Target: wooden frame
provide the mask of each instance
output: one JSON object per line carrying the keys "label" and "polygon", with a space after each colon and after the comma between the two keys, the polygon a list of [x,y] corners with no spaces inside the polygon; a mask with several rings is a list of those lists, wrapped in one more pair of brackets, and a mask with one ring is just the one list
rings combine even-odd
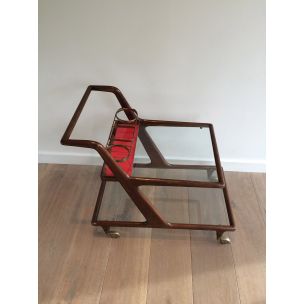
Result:
{"label": "wooden frame", "polygon": [[[101,173],[101,184],[97,200],[92,219],[92,226],[101,226],[107,234],[111,226],[122,227],[130,227],[184,229],[207,230],[216,231],[217,237],[222,243],[226,243],[223,234],[226,231],[235,231],[235,224],[224,174],[221,164],[213,126],[214,125],[207,123],[156,120],[138,119],[133,111],[128,111],[131,107],[119,89],[112,86],[104,86],[90,85],[86,90],[64,134],[61,140],[62,145],[66,145],[95,149],[104,160],[104,164]],[[114,117],[114,119],[108,141],[106,146],[94,140],[72,139],[70,137],[73,130],[87,101],[91,91],[100,91],[113,93],[117,98],[126,115],[131,122],[136,119],[139,126],[139,132],[138,136],[151,160],[150,164],[138,164],[134,163],[134,167],[162,168],[171,169],[206,169],[209,175],[215,169],[219,180],[214,182],[208,181],[198,181],[129,176],[118,164],[107,148],[111,140],[112,135],[119,123]],[[204,188],[218,188],[223,190],[228,217],[229,221],[229,225],[215,225],[195,224],[173,223],[166,222],[158,211],[153,206],[146,196],[138,188],[145,185],[164,186],[195,187]],[[150,126],[190,127],[209,128],[215,162],[215,166],[170,164],[165,159],[145,128]],[[98,216],[106,184],[106,182],[118,181],[124,189],[145,218],[146,222],[122,221],[114,221],[98,220]],[[113,172],[113,176],[107,176],[103,173],[106,165]]]}

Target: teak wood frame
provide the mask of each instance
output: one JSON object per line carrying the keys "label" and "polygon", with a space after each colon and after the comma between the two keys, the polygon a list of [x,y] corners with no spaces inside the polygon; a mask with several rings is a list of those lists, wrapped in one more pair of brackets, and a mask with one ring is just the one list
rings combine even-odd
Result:
{"label": "teak wood frame", "polygon": [[[95,140],[70,139],[71,134],[89,97],[91,91],[111,92],[115,95],[129,120],[133,120],[137,117],[133,111],[127,111],[132,109],[127,101],[119,89],[113,86],[89,85],[86,90],[64,134],[61,140],[61,144],[65,145],[89,148],[96,150],[104,161],[101,173],[101,183],[91,223],[94,226],[101,226],[107,234],[111,226],[120,227],[130,227],[184,229],[203,230],[207,230],[216,231],[217,238],[223,243],[225,243],[222,238],[224,231],[235,231],[235,224],[224,174],[221,164],[214,131],[213,125],[209,123],[188,122],[156,120],[150,120],[138,118],[139,130],[138,136],[144,147],[151,161],[149,164],[134,163],[134,167],[164,168],[171,169],[205,169],[209,174],[216,169],[218,181],[198,181],[129,176],[117,163],[107,149],[111,140],[113,132],[117,126],[117,120],[114,120],[106,147]],[[174,223],[166,222],[161,215],[144,194],[138,188],[145,185],[188,187],[211,188],[219,188],[223,190],[224,197],[229,221],[229,225],[217,225]],[[213,151],[216,166],[192,165],[171,164],[167,162],[150,136],[146,129],[149,126],[191,127],[208,128],[210,132]],[[118,181],[125,190],[134,203],[145,218],[146,222],[126,221],[119,221],[97,220],[101,205],[106,183],[111,181]],[[113,173],[113,176],[104,176],[105,166],[106,164]]]}

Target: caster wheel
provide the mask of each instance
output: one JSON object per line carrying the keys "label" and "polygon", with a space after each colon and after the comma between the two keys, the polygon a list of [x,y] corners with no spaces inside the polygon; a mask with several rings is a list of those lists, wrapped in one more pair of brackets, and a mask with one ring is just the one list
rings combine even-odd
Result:
{"label": "caster wheel", "polygon": [[230,238],[224,236],[223,233],[218,233],[217,231],[217,239],[220,244],[231,244],[231,242]]}
{"label": "caster wheel", "polygon": [[231,242],[230,238],[226,237],[223,237],[223,236],[218,239],[218,240],[220,244],[231,244]]}
{"label": "caster wheel", "polygon": [[119,238],[120,237],[120,233],[116,231],[109,231],[105,234],[108,234],[106,235],[112,238]]}

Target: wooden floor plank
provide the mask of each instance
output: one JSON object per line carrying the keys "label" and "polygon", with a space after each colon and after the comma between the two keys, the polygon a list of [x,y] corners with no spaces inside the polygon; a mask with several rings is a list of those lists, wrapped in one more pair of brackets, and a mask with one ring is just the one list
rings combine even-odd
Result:
{"label": "wooden floor plank", "polygon": [[[216,232],[198,231],[191,231],[191,246],[192,262],[193,284],[194,303],[198,304],[202,303],[207,304],[219,304],[223,303],[228,304],[235,304],[240,303],[234,261],[232,251],[230,245],[222,245],[216,242]],[[228,225],[228,221],[222,189],[188,188],[189,196],[189,203],[190,221],[194,223],[215,224]]]}
{"label": "wooden floor plank", "polygon": [[56,286],[58,276],[59,276],[69,248],[69,240],[73,237],[75,230],[66,225],[68,218],[74,195],[77,190],[76,186],[71,177],[73,168],[69,167],[59,167],[55,165],[50,170],[49,175],[39,186],[39,269],[39,303],[48,303],[53,297]]}
{"label": "wooden floor plank", "polygon": [[255,192],[251,178],[249,173],[239,173],[227,172],[226,179],[228,184],[234,212],[237,228],[235,232],[231,233],[232,247],[236,268],[241,304],[258,303],[265,303],[265,224]]}
{"label": "wooden floor plank", "polygon": [[253,183],[254,189],[259,203],[261,207],[264,212],[264,216],[265,218],[266,210],[266,174],[264,173],[251,173],[250,176]]}
{"label": "wooden floor plank", "polygon": [[[226,173],[227,180],[238,231],[228,234],[232,240],[232,245],[220,245],[216,241],[214,232],[133,228],[116,228],[121,234],[121,239],[110,239],[102,232],[96,232],[90,223],[100,182],[100,168],[92,166],[58,165],[39,165],[39,303],[111,303],[115,304],[120,303],[229,303],[265,303],[265,191],[265,176],[246,173]],[[218,204],[220,197],[219,192],[175,187],[143,187],[142,191],[155,202],[155,206],[171,221],[199,223],[205,221],[213,224],[226,222],[227,218],[222,205]],[[101,210],[104,218],[113,219],[143,220],[143,218],[123,191],[112,183],[104,196],[111,203],[102,205]],[[166,177],[166,171],[159,170],[161,177]]]}
{"label": "wooden floor plank", "polygon": [[[105,278],[100,299],[101,304],[111,303],[120,304],[130,303],[139,304],[146,302],[148,279],[149,261],[151,237],[151,229],[133,228],[117,228],[113,227],[113,230],[118,231],[122,236],[118,239],[113,239]],[[115,220],[129,220],[140,221],[144,219],[143,217],[121,186],[115,182],[115,192],[118,194],[115,201],[117,206]]]}
{"label": "wooden floor plank", "polygon": [[105,271],[110,245],[110,240],[105,237],[101,238],[94,234],[94,230],[90,223],[90,219],[93,209],[100,181],[99,181],[97,168],[89,166],[69,166],[67,170],[61,186],[56,200],[48,202],[51,206],[48,212],[48,221],[52,223],[52,226],[44,225],[41,220],[41,236],[44,240],[43,244],[40,246],[42,258],[39,263],[41,291],[40,303],[98,303],[100,295],[100,287]]}
{"label": "wooden floor plank", "polygon": [[[188,304],[193,303],[192,284],[191,259],[190,242],[190,232],[186,230],[153,229],[152,234],[150,259],[149,282],[147,300],[147,304],[173,303]],[[181,221],[189,224],[188,204],[187,189],[179,187],[155,187],[153,198],[154,204],[167,220],[174,221]],[[166,173],[159,171],[158,177],[166,177]]]}
{"label": "wooden floor plank", "polygon": [[77,202],[78,206],[74,210],[70,217],[70,223],[76,224],[74,237],[70,242],[70,247],[67,258],[62,267],[62,273],[58,281],[56,290],[54,294],[53,303],[86,303],[98,303],[100,298],[101,288],[104,278],[109,255],[111,240],[104,235],[99,233],[90,225],[90,221],[100,182],[99,175],[100,171],[97,167],[93,173],[89,166],[87,171],[82,170],[80,178],[78,180],[79,184],[82,184],[80,194]]}
{"label": "wooden floor plank", "polygon": [[49,210],[53,210],[54,201],[60,197],[60,191],[64,190],[64,184],[62,180],[67,177],[67,172],[69,167],[65,165],[55,165],[39,164],[38,176],[39,180],[38,195],[39,206],[38,207],[39,216],[39,220],[43,220],[47,219]]}

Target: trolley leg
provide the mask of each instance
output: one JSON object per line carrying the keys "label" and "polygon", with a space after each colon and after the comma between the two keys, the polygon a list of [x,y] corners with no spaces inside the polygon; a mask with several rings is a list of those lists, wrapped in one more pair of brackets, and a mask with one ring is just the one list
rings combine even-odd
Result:
{"label": "trolley leg", "polygon": [[216,231],[216,235],[217,239],[220,244],[231,244],[231,240],[227,237],[224,236],[224,232],[222,231]]}
{"label": "trolley leg", "polygon": [[116,231],[110,230],[110,227],[108,226],[104,226],[106,227],[102,227],[106,235],[112,238],[118,238],[120,237],[120,233]]}

